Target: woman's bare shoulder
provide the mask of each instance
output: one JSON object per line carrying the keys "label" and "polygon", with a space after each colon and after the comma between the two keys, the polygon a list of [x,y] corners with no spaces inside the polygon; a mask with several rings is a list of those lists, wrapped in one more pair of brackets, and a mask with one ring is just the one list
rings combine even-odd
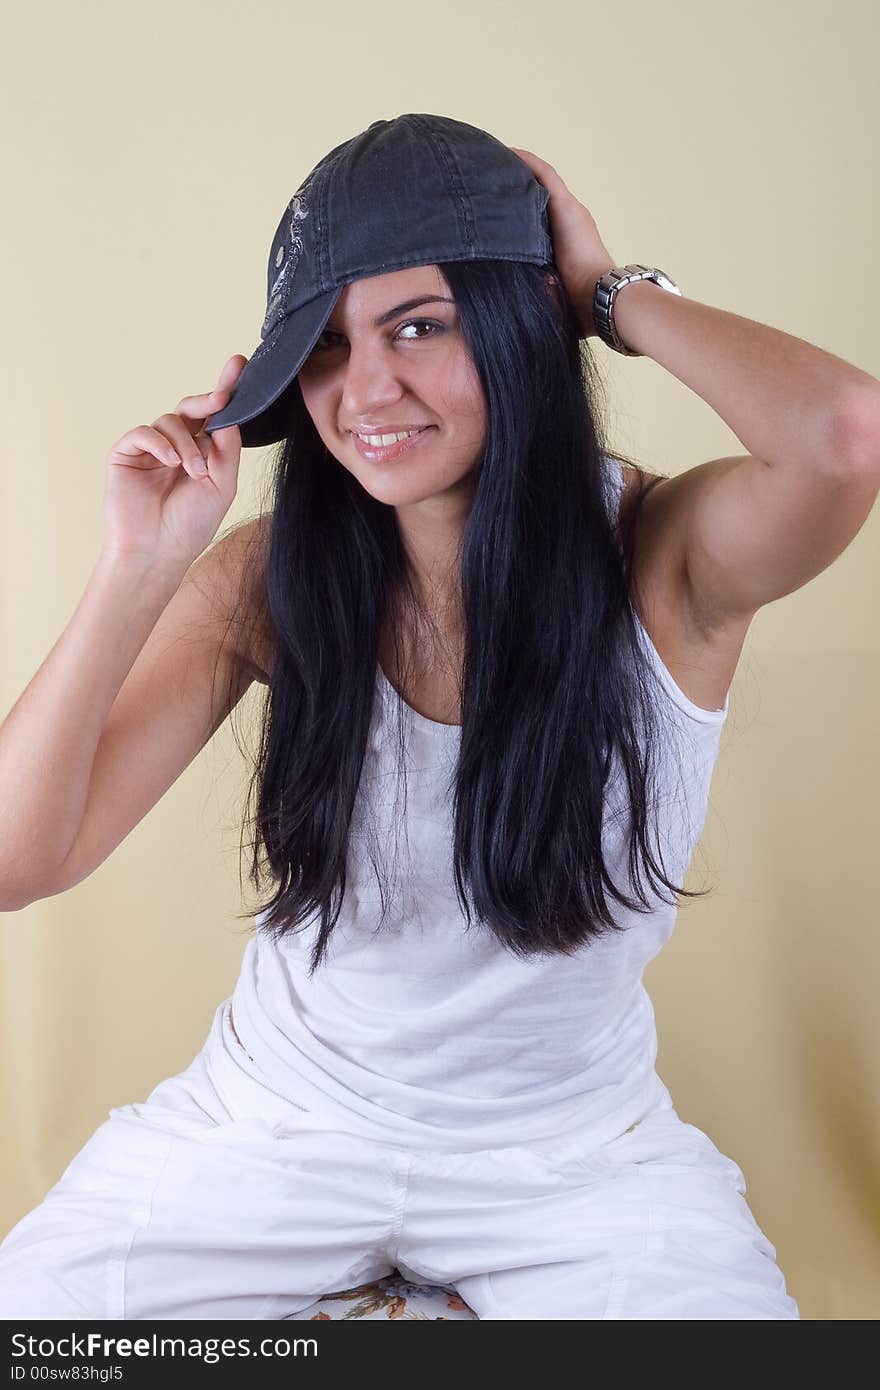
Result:
{"label": "woman's bare shoulder", "polygon": [[211,588],[218,616],[230,626],[233,644],[238,648],[239,659],[251,669],[255,680],[267,684],[272,665],[274,644],[271,638],[265,583],[265,572],[272,518],[272,513],[246,519],[230,527],[210,546],[206,577]]}
{"label": "woman's bare shoulder", "polygon": [[246,570],[249,580],[247,591],[249,598],[249,640],[248,653],[256,682],[268,685],[273,665],[276,641],[274,629],[268,609],[265,576],[273,514],[265,513],[253,519],[245,557]]}

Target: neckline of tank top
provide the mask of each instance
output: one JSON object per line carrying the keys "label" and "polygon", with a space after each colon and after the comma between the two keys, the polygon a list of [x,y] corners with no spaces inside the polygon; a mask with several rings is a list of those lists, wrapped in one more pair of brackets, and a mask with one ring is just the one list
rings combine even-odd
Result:
{"label": "neckline of tank top", "polygon": [[[671,676],[639,618],[635,613],[635,620],[640,639],[654,661],[655,666],[674,703],[685,709],[692,719],[705,724],[721,726],[725,722],[729,709],[730,691],[726,696],[722,707],[711,710],[698,705],[685,694]],[[379,680],[387,698],[396,702],[416,724],[435,735],[445,738],[460,736],[462,726],[458,724],[449,724],[429,719],[403,700],[386,675],[379,663],[377,667]]]}
{"label": "neckline of tank top", "polygon": [[[378,677],[384,693],[399,704],[417,724],[431,731],[442,731],[443,737],[448,737],[454,732],[460,735],[462,725],[432,720],[422,714],[406,702],[392,684],[383,670],[381,663],[377,663]],[[623,475],[619,463],[616,470],[619,480],[615,486],[615,460],[602,453],[603,475],[603,483],[606,488],[618,502],[623,482]]]}
{"label": "neckline of tank top", "polygon": [[[633,613],[640,638],[654,660],[654,664],[673,701],[681,707],[693,718],[702,723],[724,725],[729,708],[730,690],[726,696],[722,707],[710,710],[695,703],[680,688],[664,664],[638,614],[634,608]],[[403,708],[416,724],[432,732],[440,732],[443,737],[449,737],[453,734],[460,735],[462,726],[458,724],[448,724],[430,719],[416,710],[403,699],[387,677],[379,662],[378,675],[383,689],[387,695]],[[623,489],[624,481],[622,465],[610,455],[601,454],[604,467],[603,480],[607,492],[618,506]]]}
{"label": "neckline of tank top", "polygon": [[377,663],[378,678],[387,697],[397,702],[401,706],[417,725],[425,726],[433,732],[438,730],[444,736],[460,735],[462,725],[458,724],[448,724],[430,719],[423,715],[404,700],[389,680],[380,663]]}

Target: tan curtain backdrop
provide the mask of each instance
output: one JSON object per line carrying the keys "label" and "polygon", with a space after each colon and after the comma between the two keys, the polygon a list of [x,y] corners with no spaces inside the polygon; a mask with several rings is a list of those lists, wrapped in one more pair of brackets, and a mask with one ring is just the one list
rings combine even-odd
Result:
{"label": "tan curtain backdrop", "polygon": [[[870,2],[711,6],[702,3],[552,4],[338,0],[333,8],[154,0],[151,6],[47,3],[4,15],[2,242],[3,420],[0,713],[6,714],[70,619],[100,548],[106,450],[126,430],[174,408],[181,396],[212,388],[223,361],[258,344],[269,242],[286,199],[321,155],[374,120],[413,110],[455,115],[550,160],[592,212],[613,255],[663,266],[690,296],[804,337],[880,378],[876,69],[880,14]],[[880,939],[877,902],[880,519],[876,509],[846,553],[816,581],[758,614],[739,665],[703,837],[687,886],[716,885],[713,896],[681,909],[676,935],[647,973],[660,1035],[658,1068],[684,1118],[700,1126],[744,1168],[754,1214],[771,1239],[804,1319],[872,1319],[880,1314],[878,1147]],[[238,872],[238,831],[247,770],[227,726],[102,867],[73,891],[1,917],[0,1102],[2,1106],[1,1234],[38,1201],[113,1106],[144,1097],[162,1079],[186,1067],[203,1041],[216,1005],[231,992],[246,939]],[[651,360],[625,360],[597,344],[611,410],[612,443],[654,469],[671,474],[744,448],[709,407]],[[245,450],[231,522],[254,512],[268,453]]]}

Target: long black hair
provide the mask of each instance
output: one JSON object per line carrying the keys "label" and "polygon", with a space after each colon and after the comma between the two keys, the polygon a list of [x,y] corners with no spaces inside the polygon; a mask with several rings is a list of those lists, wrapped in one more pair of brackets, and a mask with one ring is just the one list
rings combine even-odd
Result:
{"label": "long black hair", "polygon": [[[476,920],[517,956],[575,952],[609,930],[620,930],[608,898],[638,913],[657,909],[642,887],[642,864],[655,893],[659,883],[679,897],[704,897],[670,881],[648,842],[657,754],[665,736],[658,678],[639,642],[630,593],[634,531],[641,502],[661,478],[639,470],[641,488],[623,524],[605,509],[603,455],[621,461],[598,436],[601,382],[564,286],[547,283],[554,267],[496,260],[441,263],[487,403],[487,432],[459,552],[460,598],[466,637],[460,684],[460,754],[447,790],[452,798],[455,891],[467,926]],[[309,970],[320,965],[343,902],[349,832],[370,730],[383,625],[390,621],[401,672],[407,669],[400,633],[421,619],[394,507],[376,501],[325,447],[305,406],[297,382],[289,388],[290,430],[278,446],[269,481],[268,537],[246,573],[239,616],[251,611],[256,575],[262,630],[271,634],[272,654],[257,757],[248,795],[252,881],[259,896],[268,876],[274,892],[260,907],[258,928],[276,938],[320,921]],[[601,828],[613,767],[626,788],[631,896],[615,883],[603,860]]]}

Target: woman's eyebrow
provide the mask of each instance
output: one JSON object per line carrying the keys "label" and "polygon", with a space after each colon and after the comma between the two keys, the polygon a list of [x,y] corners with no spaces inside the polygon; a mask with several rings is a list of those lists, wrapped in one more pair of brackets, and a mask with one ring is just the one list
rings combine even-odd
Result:
{"label": "woman's eyebrow", "polygon": [[406,301],[380,315],[373,320],[373,326],[380,327],[389,322],[399,314],[408,312],[424,304],[439,302],[454,303],[452,298],[440,296],[421,296]]}
{"label": "woman's eyebrow", "polygon": [[382,326],[401,313],[408,312],[415,308],[428,303],[441,302],[453,303],[452,298],[435,296],[422,296],[407,301],[384,313],[374,320],[374,327]]}

